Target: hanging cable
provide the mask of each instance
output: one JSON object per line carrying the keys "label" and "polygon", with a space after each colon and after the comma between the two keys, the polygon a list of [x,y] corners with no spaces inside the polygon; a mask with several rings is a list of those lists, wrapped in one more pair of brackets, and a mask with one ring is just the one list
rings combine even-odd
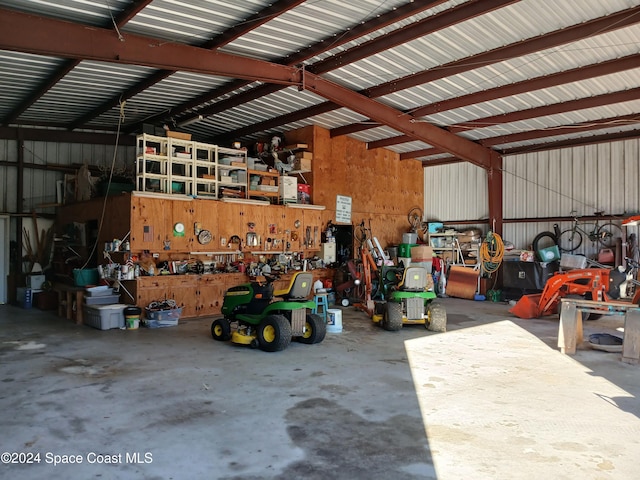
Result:
{"label": "hanging cable", "polygon": [[106,213],[106,210],[110,187],[112,182],[113,175],[117,158],[121,129],[125,116],[125,109],[126,101],[121,100],[119,107],[118,126],[117,126],[115,143],[114,147],[114,151],[104,198],[102,208],[96,239],[88,256],[87,259],[81,269],[85,269],[90,262],[96,252]]}

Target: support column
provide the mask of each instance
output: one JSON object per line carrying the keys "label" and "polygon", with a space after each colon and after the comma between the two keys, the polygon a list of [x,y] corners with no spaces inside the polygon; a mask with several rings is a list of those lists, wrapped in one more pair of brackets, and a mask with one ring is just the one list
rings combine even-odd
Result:
{"label": "support column", "polygon": [[496,233],[503,236],[503,160],[501,156],[496,155],[491,157],[491,161],[490,168],[487,170],[488,174],[488,195],[489,217],[490,221],[489,228]]}

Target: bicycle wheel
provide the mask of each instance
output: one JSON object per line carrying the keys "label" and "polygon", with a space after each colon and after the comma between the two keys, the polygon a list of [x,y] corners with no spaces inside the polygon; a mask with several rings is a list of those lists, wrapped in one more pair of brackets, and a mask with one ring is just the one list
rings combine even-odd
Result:
{"label": "bicycle wheel", "polygon": [[423,212],[421,208],[417,207],[410,208],[408,215],[408,221],[412,228],[416,231],[421,225],[423,217]]}
{"label": "bicycle wheel", "polygon": [[363,246],[367,239],[368,239],[367,230],[363,223],[359,225],[354,228],[354,237],[357,242],[359,247]]}
{"label": "bicycle wheel", "polygon": [[568,229],[566,230],[562,231],[558,239],[558,245],[561,251],[566,252],[572,252],[576,250],[581,246],[583,239],[581,233],[573,229]]}
{"label": "bicycle wheel", "polygon": [[605,247],[614,247],[617,238],[622,238],[622,232],[621,228],[617,225],[611,222],[599,226],[598,233],[598,239],[601,245]]}

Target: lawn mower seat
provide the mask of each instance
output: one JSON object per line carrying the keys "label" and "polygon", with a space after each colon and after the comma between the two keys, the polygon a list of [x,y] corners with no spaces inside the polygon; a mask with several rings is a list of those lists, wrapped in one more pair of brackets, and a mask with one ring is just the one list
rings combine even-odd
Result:
{"label": "lawn mower seat", "polygon": [[280,297],[286,300],[301,300],[306,299],[310,296],[313,280],[313,275],[308,272],[296,272],[292,278],[290,284],[287,289],[275,291],[273,296]]}
{"label": "lawn mower seat", "polygon": [[426,270],[422,267],[407,267],[404,272],[403,277],[398,287],[400,291],[417,292],[421,292],[426,290],[427,283],[426,274],[427,276]]}

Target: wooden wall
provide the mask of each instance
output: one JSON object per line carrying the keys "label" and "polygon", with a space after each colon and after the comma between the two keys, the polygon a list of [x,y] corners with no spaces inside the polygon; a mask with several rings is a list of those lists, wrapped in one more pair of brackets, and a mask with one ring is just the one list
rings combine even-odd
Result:
{"label": "wooden wall", "polygon": [[309,126],[285,134],[285,143],[307,143],[313,152],[312,171],[310,175],[305,174],[305,179],[313,185],[312,196],[312,203],[326,206],[322,219],[325,226],[329,220],[335,223],[336,203],[336,195],[348,196],[352,198],[352,224],[357,225],[363,220],[367,223],[371,222],[372,232],[384,247],[401,243],[403,234],[411,229],[406,216],[412,207],[422,207],[424,203],[423,168],[420,162],[413,160],[400,161],[398,154],[386,149],[367,150],[366,144],[346,136],[331,138],[328,130],[315,126]]}

